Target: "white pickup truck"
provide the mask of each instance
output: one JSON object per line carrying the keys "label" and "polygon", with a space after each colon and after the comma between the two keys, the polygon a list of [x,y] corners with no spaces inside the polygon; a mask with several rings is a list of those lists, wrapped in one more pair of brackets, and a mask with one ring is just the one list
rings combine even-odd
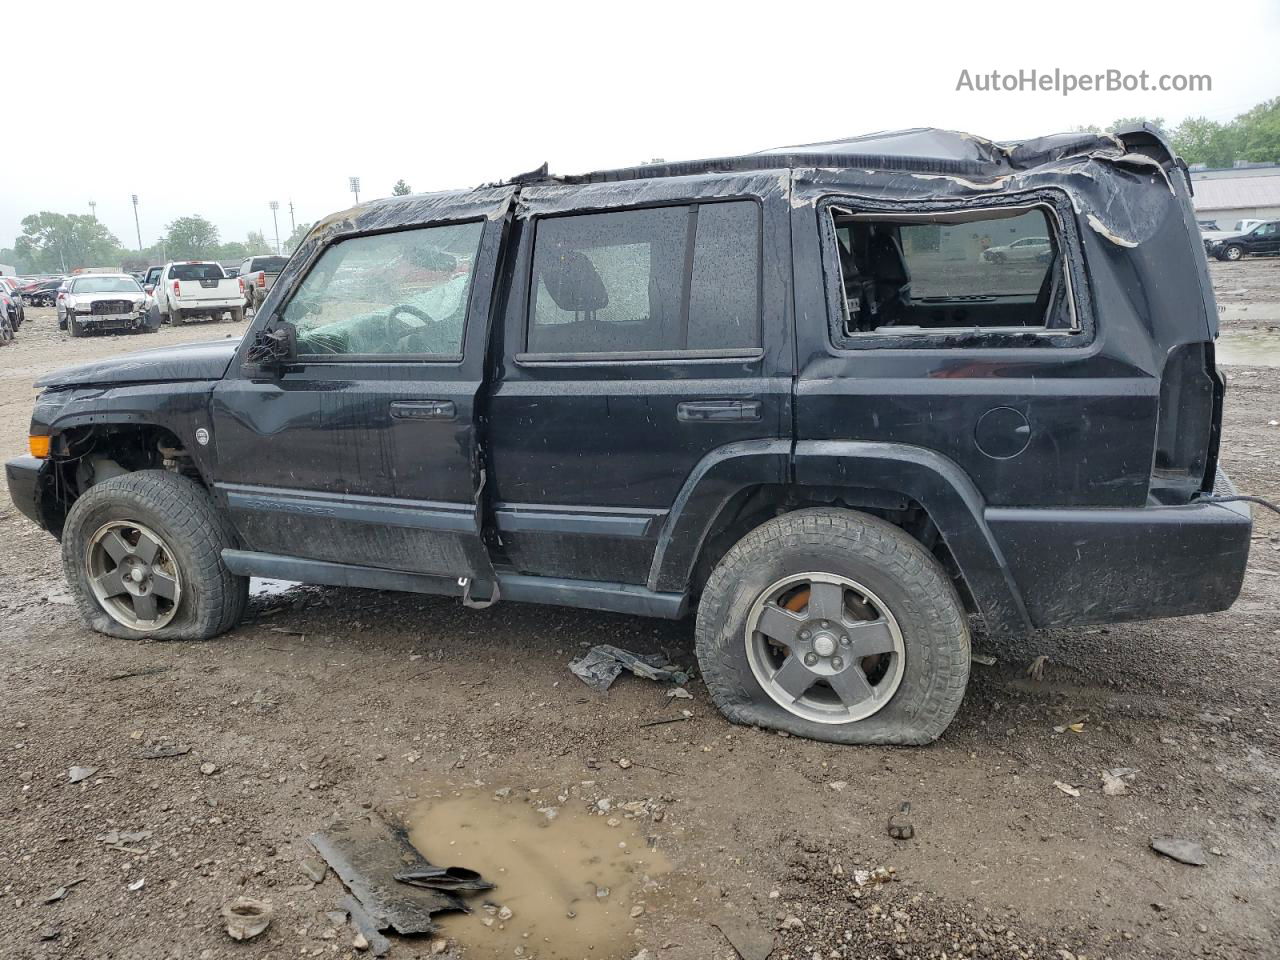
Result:
{"label": "white pickup truck", "polygon": [[230,313],[233,321],[243,321],[245,317],[245,298],[241,282],[235,278],[228,278],[219,263],[201,261],[166,262],[154,284],[154,289],[147,290],[153,295],[163,322],[179,323],[198,318],[220,320],[224,314]]}

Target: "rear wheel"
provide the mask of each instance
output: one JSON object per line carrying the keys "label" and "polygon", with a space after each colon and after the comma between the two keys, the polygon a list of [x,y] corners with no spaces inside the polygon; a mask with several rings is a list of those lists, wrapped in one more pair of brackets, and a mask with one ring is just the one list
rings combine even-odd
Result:
{"label": "rear wheel", "polygon": [[962,700],[969,669],[968,621],[953,584],[936,560],[915,539],[878,518],[848,510],[823,508],[798,511],[774,519],[753,530],[728,552],[706,583],[698,613],[696,632],[699,664],[716,705],[732,720],[837,743],[924,744],[938,738],[952,720]]}
{"label": "rear wheel", "polygon": [[232,628],[240,619],[246,606],[248,579],[231,574],[220,559],[222,550],[236,545],[233,530],[216,511],[207,491],[191,480],[165,471],[149,470],[114,477],[93,486],[72,505],[65,524],[62,549],[63,568],[86,623],[101,633],[122,638],[206,639]]}
{"label": "rear wheel", "polygon": [[231,310],[231,321],[237,323],[242,323],[245,319],[245,307],[238,307]]}

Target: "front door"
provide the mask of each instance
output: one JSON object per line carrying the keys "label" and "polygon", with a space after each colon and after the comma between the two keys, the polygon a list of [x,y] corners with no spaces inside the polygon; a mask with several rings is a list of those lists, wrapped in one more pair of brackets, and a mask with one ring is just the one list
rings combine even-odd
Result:
{"label": "front door", "polygon": [[213,431],[216,447],[216,485],[247,548],[261,553],[443,576],[489,579],[492,574],[480,535],[481,472],[476,432],[476,401],[482,379],[489,304],[504,219],[488,209],[478,216],[473,204],[459,219],[410,225],[392,232],[338,237],[330,242],[251,329],[247,344],[258,330],[283,319],[297,327],[297,361],[282,371],[263,370],[247,362],[243,347],[235,370],[214,390]]}
{"label": "front door", "polygon": [[486,423],[494,521],[503,558],[517,573],[636,585],[648,583],[658,538],[686,482],[721,451],[742,442],[791,438],[790,299],[785,178],[770,175],[526,188],[521,192],[518,248]]}

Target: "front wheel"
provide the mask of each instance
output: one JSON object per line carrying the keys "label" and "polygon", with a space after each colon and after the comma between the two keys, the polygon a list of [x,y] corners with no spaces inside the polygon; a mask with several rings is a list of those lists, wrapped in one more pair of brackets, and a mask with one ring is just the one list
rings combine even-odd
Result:
{"label": "front wheel", "polygon": [[83,336],[85,331],[74,317],[69,315],[67,319],[67,327],[70,337],[75,338],[79,338]]}
{"label": "front wheel", "polygon": [[85,621],[97,632],[128,639],[207,639],[234,627],[240,620],[247,601],[248,579],[230,574],[221,558],[222,550],[236,546],[234,532],[217,511],[208,493],[194,481],[165,471],[147,470],[116,476],[94,485],[74,502],[65,522],[62,549],[64,571]]}
{"label": "front wheel", "polygon": [[697,615],[696,644],[700,667],[715,703],[730,720],[830,742],[850,744],[926,744],[941,735],[957,712],[967,683],[969,667],[969,625],[956,589],[939,563],[915,539],[883,520],[850,510],[821,508],[788,513],[758,526],[727,553],[706,583]]}
{"label": "front wheel", "polygon": [[1225,247],[1218,258],[1227,261],[1239,261],[1243,256],[1243,249],[1236,245],[1232,245]]}

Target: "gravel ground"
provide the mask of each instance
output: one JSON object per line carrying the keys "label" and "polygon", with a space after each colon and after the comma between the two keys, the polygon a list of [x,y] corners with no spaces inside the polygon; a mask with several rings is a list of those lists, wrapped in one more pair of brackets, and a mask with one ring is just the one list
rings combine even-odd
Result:
{"label": "gravel ground", "polygon": [[[701,960],[736,956],[720,930],[747,923],[777,936],[774,960],[934,957],[1156,958],[1280,956],[1280,736],[1280,522],[1261,512],[1244,592],[1231,612],[1182,620],[1048,632],[1017,641],[974,640],[996,664],[976,666],[962,711],[943,740],[926,749],[839,748],[728,725],[695,680],[692,700],[670,701],[656,685],[625,676],[604,696],[589,691],[565,667],[584,645],[605,641],[693,664],[691,625],[509,603],[469,612],[447,599],[308,587],[256,597],[243,627],[207,643],[128,643],[87,632],[70,607],[55,545],[0,496],[0,567],[7,573],[0,620],[0,957],[166,958],[356,956],[350,930],[327,919],[342,891],[333,875],[316,885],[299,871],[309,834],[337,818],[371,809],[407,817],[432,797],[469,787],[565,805],[644,801],[645,830],[674,866],[647,895],[647,913],[591,957]],[[55,331],[51,311],[32,310],[16,344],[0,351],[0,455],[22,452],[35,375],[79,359],[233,332],[230,324],[166,329],[155,335],[71,341]],[[1230,367],[1223,461],[1243,491],[1279,499],[1280,369]],[[261,938],[242,944],[227,939],[217,916],[223,902],[241,894],[272,901],[277,919]],[[1280,260],[1213,266],[1221,289],[1266,289],[1280,302]],[[1186,837],[1204,844],[1207,866],[1185,866],[1150,851],[1154,836]],[[1120,766],[1136,769],[1123,796],[1104,795],[1101,773]],[[915,838],[891,840],[885,822],[907,800]],[[395,939],[391,957],[429,956],[428,939]],[[142,760],[141,751],[163,744],[190,746],[189,754]],[[114,830],[150,832],[114,845],[100,839]],[[68,784],[69,767],[98,768],[79,784]],[[1258,315],[1276,304],[1231,296]],[[451,943],[448,955],[483,957],[479,949]],[[1040,656],[1049,658],[1038,682],[1026,670]]]}

